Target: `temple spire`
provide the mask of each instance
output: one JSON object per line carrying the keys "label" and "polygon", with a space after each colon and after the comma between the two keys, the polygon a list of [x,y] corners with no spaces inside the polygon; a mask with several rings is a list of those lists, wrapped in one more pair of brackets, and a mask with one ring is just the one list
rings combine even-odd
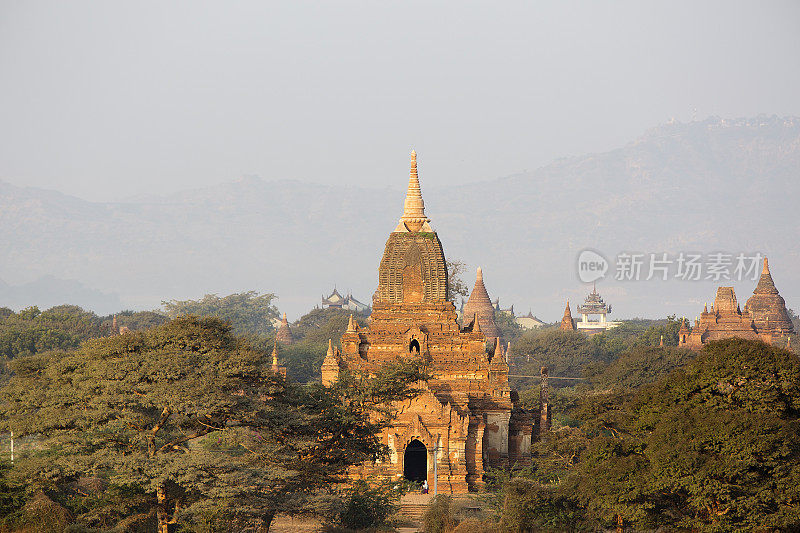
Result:
{"label": "temple spire", "polygon": [[766,256],[764,259],[762,271],[760,278],[754,291],[754,294],[778,294],[778,291],[775,285],[769,269],[768,260]]}
{"label": "temple spire", "polygon": [[272,365],[273,369],[277,368],[278,366],[278,343],[277,338],[274,343],[274,345],[272,353]]}
{"label": "temple spire", "polygon": [[569,331],[575,331],[575,326],[573,318],[572,318],[569,300],[567,300],[566,306],[562,320],[560,326],[559,325],[560,330]]}
{"label": "temple spire", "polygon": [[397,228],[394,230],[397,232],[433,232],[429,225],[430,219],[425,216],[424,206],[417,169],[416,152],[412,150],[411,155],[411,165],[409,181],[407,192],[404,204],[404,211]]}

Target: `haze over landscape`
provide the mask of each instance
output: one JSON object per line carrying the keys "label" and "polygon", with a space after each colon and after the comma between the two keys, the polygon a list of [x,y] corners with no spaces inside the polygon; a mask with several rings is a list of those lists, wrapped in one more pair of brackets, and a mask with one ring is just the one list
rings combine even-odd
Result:
{"label": "haze over landscape", "polygon": [[[452,188],[428,185],[424,153],[420,157],[420,173],[427,211],[449,257],[463,260],[472,268],[482,265],[490,294],[520,312],[532,311],[550,323],[560,316],[566,298],[577,304],[590,289],[578,279],[576,260],[581,249],[595,248],[613,263],[599,287],[619,318],[696,314],[719,284],[733,284],[742,300],[751,294],[755,281],[615,280],[613,261],[619,252],[662,253],[698,252],[761,253],[770,257],[773,275],[790,308],[800,308],[800,276],[792,266],[800,259],[797,231],[789,217],[800,191],[800,118],[761,117],[735,120],[712,119],[686,124],[662,125],[612,152],[562,159],[537,170]],[[319,302],[319,297],[336,286],[368,303],[377,284],[376,269],[385,239],[401,212],[407,169],[397,168],[397,188],[370,188],[349,184],[341,186],[248,177],[218,185],[118,202],[92,202],[54,192],[0,183],[0,232],[9,252],[0,259],[4,280],[21,287],[0,289],[9,305],[77,303],[107,314],[123,307],[154,308],[164,299],[199,297],[208,292],[224,294],[252,289],[279,294],[278,307],[296,318]],[[471,286],[474,274],[470,268],[465,277]],[[82,284],[60,282],[52,277],[78,281]]]}
{"label": "haze over landscape", "polygon": [[[73,302],[101,312],[158,307],[161,300],[254,289],[279,295],[278,306],[296,318],[336,286],[369,303],[376,284],[375,270],[385,238],[399,215],[411,147],[419,151],[422,186],[429,214],[449,256],[469,264],[468,284],[481,264],[491,296],[549,321],[558,320],[565,299],[580,300],[589,289],[576,278],[577,252],[592,247],[611,260],[621,251],[763,253],[771,257],[776,281],[790,308],[800,308],[796,230],[791,218],[800,164],[798,142],[800,37],[795,30],[800,13],[797,3],[679,2],[661,6],[509,3],[497,6],[402,3],[277,4],[243,3],[224,8],[211,4],[5,4],[0,12],[0,117],[0,215],[5,253],[0,261],[1,303],[15,308]],[[718,282],[616,282],[608,276],[598,286],[619,317],[695,314]],[[752,290],[753,281],[734,283],[742,299]]]}
{"label": "haze over landscape", "polygon": [[484,2],[381,1],[4,1],[0,10],[0,533],[56,532],[195,533],[528,533],[562,531],[682,531],[703,532],[800,531],[800,242],[797,221],[800,173],[800,3],[795,0]]}

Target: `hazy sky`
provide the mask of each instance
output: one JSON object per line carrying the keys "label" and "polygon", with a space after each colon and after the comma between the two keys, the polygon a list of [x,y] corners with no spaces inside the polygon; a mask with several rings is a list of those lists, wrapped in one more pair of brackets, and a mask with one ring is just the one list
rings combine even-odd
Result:
{"label": "hazy sky", "polygon": [[493,178],[542,165],[560,156],[607,150],[622,145],[657,123],[717,115],[732,117],[760,114],[800,115],[800,5],[799,1],[739,2],[413,2],[197,2],[42,2],[1,0],[0,5],[0,179],[16,184],[52,188],[91,199],[113,199],[149,192],[167,192],[231,180],[244,175],[403,188],[410,148],[415,147],[424,163],[424,182],[430,186]]}

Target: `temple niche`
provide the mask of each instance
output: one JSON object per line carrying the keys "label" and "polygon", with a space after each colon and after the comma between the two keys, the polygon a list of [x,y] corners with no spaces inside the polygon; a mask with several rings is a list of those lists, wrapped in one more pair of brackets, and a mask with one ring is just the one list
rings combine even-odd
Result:
{"label": "temple niche", "polygon": [[331,342],[322,369],[322,382],[328,384],[334,382],[342,368],[365,373],[376,373],[382,365],[411,357],[427,359],[432,379],[421,385],[424,392],[415,398],[396,404],[397,416],[380,437],[391,452],[384,462],[363,464],[350,470],[352,478],[426,480],[431,488],[446,494],[464,493],[481,487],[485,466],[500,466],[516,461],[529,461],[535,416],[515,405],[516,399],[509,387],[507,354],[495,333],[493,350],[487,350],[487,338],[479,321],[460,327],[453,303],[447,300],[448,274],[442,245],[425,214],[416,165],[416,154],[412,152],[410,179],[402,217],[386,243],[378,274],[378,289],[375,294],[368,328],[361,329],[353,319],[341,339],[341,352],[336,352]]}
{"label": "temple niche", "polygon": [[706,305],[690,330],[684,319],[679,332],[679,345],[697,350],[710,341],[734,337],[771,343],[775,338],[794,333],[793,325],[788,315],[784,300],[779,294],[770,273],[767,259],[765,257],[762,273],[753,295],[747,302],[743,312],[738,302],[733,287],[719,287],[711,309]]}

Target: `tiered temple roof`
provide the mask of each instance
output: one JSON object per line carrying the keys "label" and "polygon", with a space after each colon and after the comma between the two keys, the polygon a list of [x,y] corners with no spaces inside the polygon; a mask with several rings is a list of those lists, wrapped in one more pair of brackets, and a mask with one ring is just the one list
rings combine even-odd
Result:
{"label": "tiered temple roof", "polygon": [[333,291],[327,298],[322,296],[322,308],[337,308],[360,312],[366,310],[369,306],[357,300],[349,292],[346,297],[341,295],[335,287]]}
{"label": "tiered temple roof", "polygon": [[611,314],[611,306],[605,303],[602,298],[596,290],[596,285],[594,285],[593,290],[586,298],[583,305],[579,306],[577,309],[580,314],[592,315],[595,314]]}

